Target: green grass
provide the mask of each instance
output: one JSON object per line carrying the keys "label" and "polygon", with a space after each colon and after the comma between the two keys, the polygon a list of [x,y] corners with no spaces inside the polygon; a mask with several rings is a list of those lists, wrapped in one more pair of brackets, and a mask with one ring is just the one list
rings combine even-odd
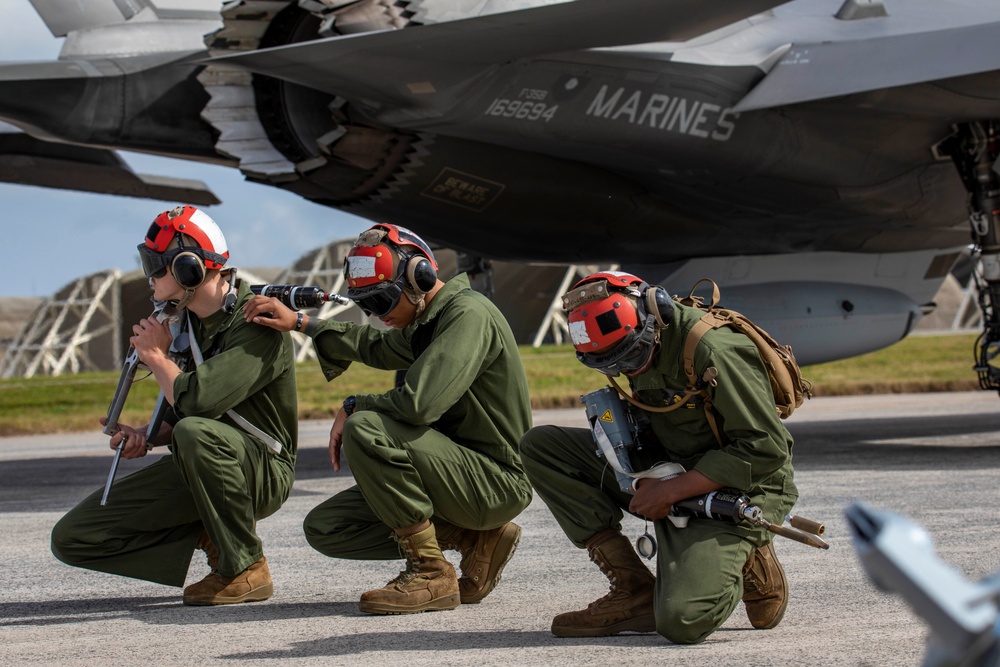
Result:
{"label": "green grass", "polygon": [[[803,368],[803,375],[813,384],[814,396],[830,395],[968,390],[978,389],[978,380],[972,371],[974,334],[933,336],[912,336],[889,348],[858,357]],[[106,372],[54,378],[46,377],[0,380],[0,436],[23,434],[90,430],[99,431],[98,417],[105,416],[120,373]],[[604,377],[576,362],[571,346],[521,347],[534,408],[579,407],[579,396],[604,385]],[[345,397],[352,394],[384,391],[392,385],[394,374],[354,364],[343,376],[328,384],[314,361],[297,367],[299,410],[301,419],[331,418]],[[138,425],[147,422],[159,390],[155,381],[140,371],[140,380],[133,385],[121,422]]]}
{"label": "green grass", "polygon": [[888,348],[853,358],[802,368],[804,376],[813,383],[815,395],[834,395],[974,390],[979,389],[978,379],[972,368],[974,361],[973,351],[977,334],[912,336]]}

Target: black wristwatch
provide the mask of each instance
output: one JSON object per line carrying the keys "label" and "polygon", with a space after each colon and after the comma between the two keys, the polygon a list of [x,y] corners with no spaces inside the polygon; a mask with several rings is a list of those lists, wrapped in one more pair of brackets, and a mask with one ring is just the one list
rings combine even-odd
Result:
{"label": "black wristwatch", "polygon": [[342,408],[347,415],[349,416],[354,413],[356,406],[356,397],[352,395],[346,398],[343,403]]}

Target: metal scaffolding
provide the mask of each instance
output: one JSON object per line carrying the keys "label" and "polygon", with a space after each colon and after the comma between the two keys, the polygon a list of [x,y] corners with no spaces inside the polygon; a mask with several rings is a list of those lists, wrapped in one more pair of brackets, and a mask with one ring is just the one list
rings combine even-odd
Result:
{"label": "metal scaffolding", "polygon": [[[330,243],[304,255],[289,268],[282,272],[276,280],[274,284],[291,284],[317,286],[330,293],[340,293],[344,288],[343,266],[346,256],[353,244],[352,240],[343,240]],[[292,332],[295,349],[295,361],[300,362],[317,358],[309,336],[298,332]],[[343,305],[327,301],[321,308],[304,311],[311,317],[326,319],[335,317],[352,309],[359,311],[353,304]]]}
{"label": "metal scaffolding", "polygon": [[618,271],[619,265],[614,264],[610,265],[569,265],[563,278],[549,306],[547,313],[538,329],[533,341],[532,346],[537,348],[541,346],[549,334],[551,334],[552,342],[557,345],[562,344],[569,333],[568,322],[562,308],[562,297],[570,288],[577,281],[599,271]]}
{"label": "metal scaffolding", "polygon": [[[37,374],[57,376],[66,372],[74,374],[84,371],[99,371],[104,365],[92,359],[96,353],[105,354],[110,350],[112,368],[122,364],[120,324],[121,312],[120,271],[110,270],[89,275],[78,279],[41,304],[26,323],[18,336],[8,348],[2,378],[31,377]],[[101,345],[97,351],[96,340],[110,335],[110,346]]]}

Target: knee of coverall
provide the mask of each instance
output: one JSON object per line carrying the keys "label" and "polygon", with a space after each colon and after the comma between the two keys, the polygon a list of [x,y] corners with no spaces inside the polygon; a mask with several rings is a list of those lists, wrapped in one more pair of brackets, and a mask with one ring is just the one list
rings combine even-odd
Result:
{"label": "knee of coverall", "polygon": [[551,451],[553,442],[554,442],[559,431],[558,427],[550,425],[532,427],[522,437],[519,444],[519,451],[523,461],[529,460],[538,461],[544,458],[545,453]]}
{"label": "knee of coverall", "polygon": [[211,449],[204,446],[212,437],[206,438],[214,424],[218,424],[215,420],[199,417],[186,417],[181,419],[174,425],[172,433],[172,451],[176,461],[189,470],[198,468],[198,462],[211,458]]}
{"label": "knee of coverall", "polygon": [[326,531],[321,528],[325,523],[325,521],[320,521],[321,514],[316,511],[320,508],[317,507],[308,512],[303,521],[302,527],[304,535],[308,544],[314,549],[321,552],[325,552],[329,547],[331,536]]}
{"label": "knee of coverall", "polygon": [[359,449],[363,450],[374,444],[378,436],[386,434],[382,415],[373,411],[359,411],[352,414],[346,419],[342,436],[342,456],[346,457],[349,465],[351,452]]}
{"label": "knee of coverall", "polygon": [[60,561],[69,565],[77,565],[76,559],[73,555],[74,547],[82,542],[78,539],[75,521],[70,520],[70,513],[62,517],[54,526],[51,533],[51,550],[53,555]]}
{"label": "knee of coverall", "polygon": [[718,609],[704,609],[702,605],[695,601],[687,600],[673,600],[668,596],[664,596],[655,602],[656,606],[655,613],[656,629],[659,634],[675,644],[695,644],[703,642],[722,624],[716,621]]}
{"label": "knee of coverall", "polygon": [[337,558],[349,558],[356,557],[345,540],[341,529],[341,525],[336,518],[332,518],[329,510],[324,503],[312,509],[305,517],[302,524],[303,533],[307,542],[311,548],[327,556]]}

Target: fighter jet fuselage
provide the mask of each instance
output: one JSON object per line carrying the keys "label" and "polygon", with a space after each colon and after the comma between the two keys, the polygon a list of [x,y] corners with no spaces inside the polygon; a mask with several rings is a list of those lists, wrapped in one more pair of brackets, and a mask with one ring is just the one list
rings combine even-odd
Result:
{"label": "fighter jet fuselage", "polygon": [[[258,0],[205,6],[187,17],[176,0],[136,0],[143,9],[115,24],[64,25],[68,41],[60,61],[0,67],[0,118],[39,138],[107,149],[127,149],[232,165],[252,181],[289,190],[320,204],[413,228],[431,241],[483,257],[520,261],[619,264],[681,291],[706,274],[723,285],[733,307],[763,319],[778,339],[793,341],[800,360],[818,361],[852,355],[899,340],[930,307],[937,288],[969,241],[989,245],[989,225],[970,226],[970,215],[990,215],[1000,113],[1000,54],[993,54],[1000,9],[992,0],[880,2],[876,0],[657,0],[496,1]],[[109,49],[104,29],[136,46]],[[52,27],[52,1],[34,0]]]}

